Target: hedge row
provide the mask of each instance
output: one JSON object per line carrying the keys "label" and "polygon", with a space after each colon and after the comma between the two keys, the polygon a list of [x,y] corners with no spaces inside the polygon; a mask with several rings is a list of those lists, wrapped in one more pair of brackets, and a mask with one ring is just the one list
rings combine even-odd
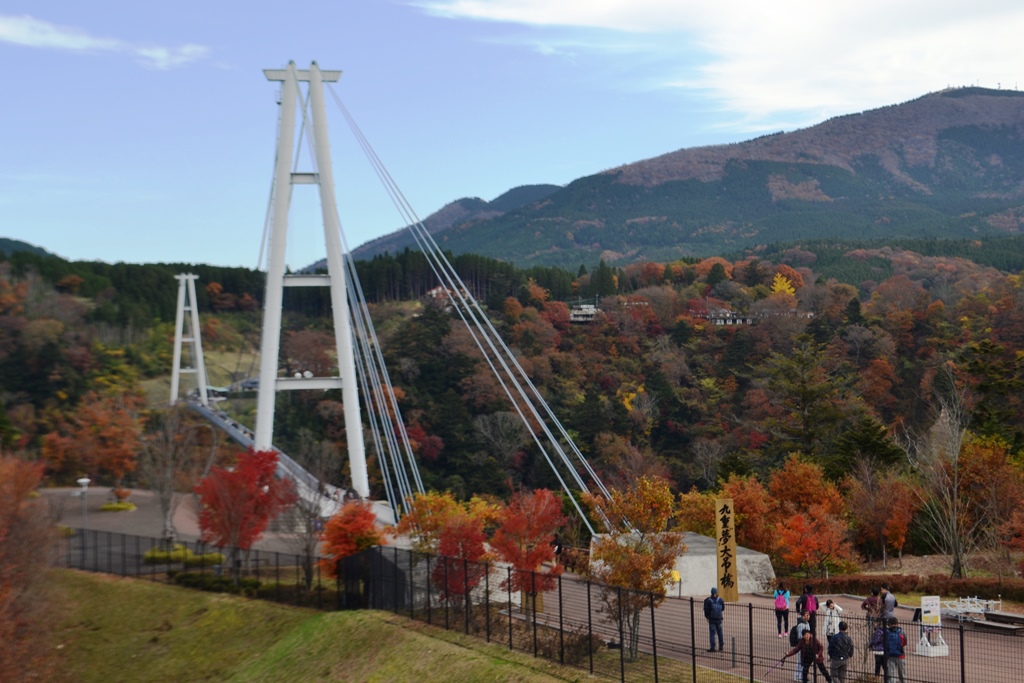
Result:
{"label": "hedge row", "polygon": [[223,565],[225,561],[224,555],[218,552],[214,552],[202,554],[195,554],[190,549],[179,544],[170,550],[159,548],[152,548],[144,554],[143,561],[147,564],[168,564],[183,563],[185,567],[212,567],[216,565]]}
{"label": "hedge row", "polygon": [[893,593],[919,593],[949,597],[977,597],[983,599],[1003,599],[1024,603],[1024,578],[975,578],[953,579],[945,575],[877,575],[851,574],[835,576],[825,579],[811,579],[793,578],[783,580],[794,594],[799,593],[802,586],[810,583],[818,594],[832,594],[843,593],[868,596],[871,590],[885,581]]}
{"label": "hedge row", "polygon": [[254,596],[258,593],[260,583],[249,577],[240,577],[236,579],[229,576],[220,576],[204,573],[168,572],[168,574],[177,585],[213,592],[220,592]]}

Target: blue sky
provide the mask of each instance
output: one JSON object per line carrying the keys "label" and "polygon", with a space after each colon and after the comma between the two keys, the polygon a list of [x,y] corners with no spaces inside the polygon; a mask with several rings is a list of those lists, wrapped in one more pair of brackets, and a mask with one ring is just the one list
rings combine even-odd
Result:
{"label": "blue sky", "polygon": [[[336,91],[421,218],[462,196],[492,199],[518,184],[566,183],[576,178],[685,147],[741,141],[763,133],[809,126],[829,117],[901,102],[950,86],[1024,87],[1024,4],[1005,0],[867,0],[829,3],[807,0],[700,2],[685,0],[343,0],[300,3],[177,0],[173,2],[6,0],[0,8],[0,62],[5,68],[4,108],[0,111],[0,236],[24,240],[71,259],[137,262],[171,261],[256,267],[273,165],[277,115],[275,85],[266,81],[261,70],[317,61],[322,68],[344,70]],[[403,225],[328,95],[328,104],[339,210],[348,245],[354,246]],[[293,201],[288,264],[300,268],[324,255],[316,196],[300,187]]]}

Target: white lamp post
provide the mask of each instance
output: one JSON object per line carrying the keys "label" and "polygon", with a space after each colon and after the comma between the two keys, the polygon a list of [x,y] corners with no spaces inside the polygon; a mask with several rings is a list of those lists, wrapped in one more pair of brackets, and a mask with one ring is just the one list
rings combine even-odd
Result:
{"label": "white lamp post", "polygon": [[80,495],[82,500],[83,534],[82,542],[83,564],[83,570],[84,568],[84,556],[88,525],[86,497],[87,495],[88,487],[91,481],[88,477],[84,477],[77,480],[77,482],[82,488]]}

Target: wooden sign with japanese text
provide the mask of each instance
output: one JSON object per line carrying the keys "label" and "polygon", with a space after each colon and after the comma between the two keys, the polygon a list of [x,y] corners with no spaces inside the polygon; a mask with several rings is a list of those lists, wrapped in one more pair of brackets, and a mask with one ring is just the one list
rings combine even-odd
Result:
{"label": "wooden sign with japanese text", "polygon": [[735,533],[735,516],[733,499],[715,499],[715,506],[717,583],[720,597],[727,602],[737,602],[739,597],[737,555]]}

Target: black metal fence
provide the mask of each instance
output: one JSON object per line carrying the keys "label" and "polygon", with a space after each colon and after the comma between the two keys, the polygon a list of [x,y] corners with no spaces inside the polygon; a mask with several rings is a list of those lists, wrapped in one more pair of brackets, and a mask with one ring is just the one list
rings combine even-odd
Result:
{"label": "black metal fence", "polygon": [[[60,552],[60,563],[68,567],[213,589],[228,587],[254,597],[323,610],[366,608],[390,611],[605,677],[625,681],[762,681],[776,683],[798,680],[794,657],[778,662],[790,649],[788,637],[779,638],[775,610],[768,600],[727,605],[724,624],[725,648],[710,653],[708,628],[699,599],[636,592],[595,583],[570,575],[551,577],[543,573],[517,571],[505,565],[483,564],[422,554],[406,549],[379,547],[327,567],[321,559],[274,552],[224,553],[225,561],[208,563],[204,554],[216,550],[198,543],[184,544],[193,554],[192,562],[146,562],[162,546],[159,539],[97,531],[77,532],[67,538]],[[901,624],[907,640],[903,680],[916,683],[1006,683],[1024,680],[1024,625],[999,627],[967,621],[947,621],[945,630],[930,629],[907,617]],[[846,681],[883,681],[876,673],[876,659],[867,646],[874,626],[859,616],[846,616],[857,652],[847,664]],[[808,680],[824,680],[815,669]]]}

